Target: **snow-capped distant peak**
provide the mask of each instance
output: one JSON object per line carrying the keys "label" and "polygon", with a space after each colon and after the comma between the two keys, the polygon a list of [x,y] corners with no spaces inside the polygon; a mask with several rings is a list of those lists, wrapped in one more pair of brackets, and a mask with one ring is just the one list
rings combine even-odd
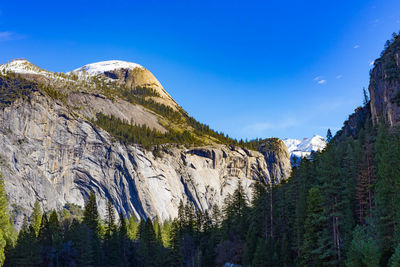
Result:
{"label": "snow-capped distant peak", "polygon": [[318,135],[315,135],[311,138],[304,138],[303,140],[295,139],[284,139],[283,141],[287,147],[292,159],[295,158],[300,158],[309,157],[313,151],[321,151],[325,148],[326,144],[326,139]]}
{"label": "snow-capped distant peak", "polygon": [[104,61],[88,64],[80,68],[76,69],[71,72],[75,73],[79,73],[84,72],[89,75],[97,75],[105,72],[114,70],[119,69],[135,69],[137,68],[144,69],[144,67],[138,64],[130,62],[118,60],[110,60],[108,61]]}
{"label": "snow-capped distant peak", "polygon": [[23,59],[16,59],[8,63],[0,65],[0,71],[8,71],[16,73],[27,74],[40,74],[48,72],[44,70],[43,70],[36,66],[32,64],[27,60]]}

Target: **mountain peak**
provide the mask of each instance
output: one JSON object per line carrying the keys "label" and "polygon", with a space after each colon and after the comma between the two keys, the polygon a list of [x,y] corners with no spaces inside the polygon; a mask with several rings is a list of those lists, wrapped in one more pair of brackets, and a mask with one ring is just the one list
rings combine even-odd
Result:
{"label": "mountain peak", "polygon": [[31,63],[28,60],[24,59],[15,59],[10,62],[3,64],[0,65],[0,71],[10,71],[15,73],[28,74],[39,74],[48,72]]}
{"label": "mountain peak", "polygon": [[303,138],[303,140],[295,139],[291,139],[287,138],[283,140],[283,141],[287,147],[292,159],[296,158],[300,158],[309,157],[312,152],[315,151],[320,151],[324,149],[326,145],[326,139],[319,135],[315,135],[311,138]]}
{"label": "mountain peak", "polygon": [[131,62],[119,60],[109,60],[107,61],[102,61],[89,64],[79,68],[72,71],[74,73],[79,73],[84,72],[90,75],[96,75],[101,74],[105,72],[111,71],[119,69],[145,69],[144,67],[138,64]]}

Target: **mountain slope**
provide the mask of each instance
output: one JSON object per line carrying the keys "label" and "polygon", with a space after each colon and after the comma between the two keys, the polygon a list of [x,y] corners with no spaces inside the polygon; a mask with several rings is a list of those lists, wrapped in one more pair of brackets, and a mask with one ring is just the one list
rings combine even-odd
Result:
{"label": "mountain slope", "polygon": [[138,217],[157,217],[164,219],[176,216],[179,201],[192,201],[196,207],[203,211],[211,208],[213,204],[221,205],[225,196],[236,188],[238,181],[242,181],[247,197],[251,198],[251,187],[257,179],[267,183],[276,183],[290,175],[289,153],[280,139],[268,139],[257,142],[260,152],[237,146],[238,142],[211,130],[207,126],[196,121],[177,105],[150,72],[135,65],[114,69],[100,69],[105,63],[91,64],[67,74],[48,72],[24,60],[18,60],[0,66],[0,98],[1,102],[0,119],[0,169],[4,175],[8,196],[16,214],[18,223],[27,213],[37,198],[45,209],[60,208],[68,202],[83,205],[91,189],[96,193],[100,212],[104,214],[107,199],[111,199],[117,210],[127,214],[134,214]]}

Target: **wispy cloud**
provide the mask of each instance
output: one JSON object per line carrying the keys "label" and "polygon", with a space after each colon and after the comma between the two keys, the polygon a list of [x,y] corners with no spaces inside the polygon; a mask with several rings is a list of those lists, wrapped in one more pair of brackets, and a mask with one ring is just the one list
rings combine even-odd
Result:
{"label": "wispy cloud", "polygon": [[375,60],[373,60],[369,62],[369,66],[373,66],[375,62]]}
{"label": "wispy cloud", "polygon": [[372,22],[371,22],[373,26],[375,26],[379,24],[380,23],[380,19],[376,18],[377,19],[372,20]]}
{"label": "wispy cloud", "polygon": [[254,132],[258,134],[263,132],[267,130],[279,130],[286,129],[297,126],[301,123],[299,119],[291,118],[286,118],[278,122],[267,122],[265,121],[256,123],[249,125],[246,126],[245,129],[248,132]]}
{"label": "wispy cloud", "polygon": [[336,111],[342,109],[345,104],[344,101],[336,99],[335,100],[327,101],[316,104],[315,109],[318,113],[319,112]]}
{"label": "wispy cloud", "polygon": [[0,32],[0,42],[2,41],[6,41],[19,40],[24,38],[25,36],[18,34],[12,31],[2,31],[4,32]]}
{"label": "wispy cloud", "polygon": [[324,80],[322,76],[318,76],[314,78],[314,81],[316,81],[318,85],[319,84],[323,84],[327,83],[327,81],[325,78]]}
{"label": "wispy cloud", "polygon": [[336,79],[340,79],[344,76],[341,74],[340,74],[336,76]]}
{"label": "wispy cloud", "polygon": [[357,43],[353,48],[356,49],[360,47]]}

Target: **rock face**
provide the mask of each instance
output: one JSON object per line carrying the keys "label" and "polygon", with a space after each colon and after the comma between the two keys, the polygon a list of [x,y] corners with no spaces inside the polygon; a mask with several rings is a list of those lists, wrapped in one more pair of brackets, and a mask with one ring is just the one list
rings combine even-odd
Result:
{"label": "rock face", "polygon": [[287,148],[283,141],[277,138],[272,138],[264,141],[258,149],[264,156],[267,163],[269,172],[271,177],[273,178],[272,183],[279,183],[280,180],[285,177],[289,177],[291,170],[290,155]]}
{"label": "rock face", "polygon": [[157,122],[158,115],[139,105],[135,105],[120,99],[111,100],[96,94],[73,92],[68,95],[67,99],[57,100],[49,96],[45,91],[39,89],[31,91],[28,97],[18,97],[0,110],[0,170],[3,174],[9,201],[16,214],[16,223],[21,222],[24,215],[29,215],[35,200],[39,200],[44,209],[61,209],[67,202],[83,206],[91,189],[96,193],[100,214],[104,215],[107,200],[111,199],[117,210],[143,218],[158,216],[162,220],[176,216],[180,201],[192,201],[196,207],[203,211],[211,208],[214,204],[221,205],[225,197],[234,191],[240,180],[249,200],[251,197],[251,189],[256,180],[276,183],[290,175],[290,159],[285,145],[278,139],[266,142],[262,147],[261,152],[248,150],[239,147],[216,144],[194,147],[170,144],[161,145],[157,156],[140,146],[122,144],[105,131],[95,126],[90,119],[93,113],[97,110],[139,121],[161,131],[167,131]]}
{"label": "rock face", "polygon": [[400,47],[400,39],[397,37],[387,48],[381,57],[375,61],[374,67],[371,72],[369,89],[371,101],[370,100],[372,120],[374,124],[376,124],[381,121],[386,123],[392,127],[398,125],[400,120],[400,69],[399,65]]}

